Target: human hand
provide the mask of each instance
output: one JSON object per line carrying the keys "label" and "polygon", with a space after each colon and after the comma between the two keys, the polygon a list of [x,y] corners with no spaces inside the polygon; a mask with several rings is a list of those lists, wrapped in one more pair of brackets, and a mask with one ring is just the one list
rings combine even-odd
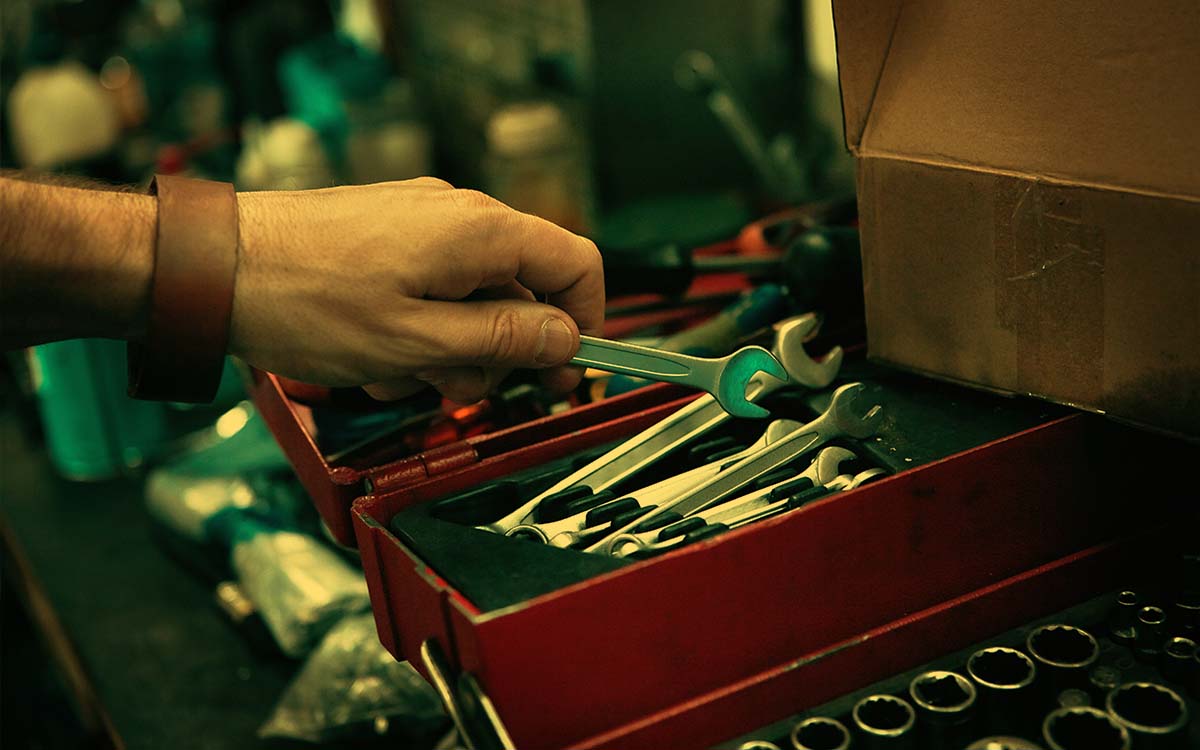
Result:
{"label": "human hand", "polygon": [[514,367],[538,368],[545,385],[562,392],[578,385],[581,369],[565,365],[577,350],[579,333],[599,335],[603,323],[604,293],[601,258],[594,244],[549,222],[516,211],[478,192],[454,189],[438,179],[424,178],[409,181],[305,191],[244,193],[238,195],[240,248],[229,350],[257,367],[305,382],[329,386],[363,386],[375,398],[398,399],[430,384],[448,398],[465,403],[481,400]]}

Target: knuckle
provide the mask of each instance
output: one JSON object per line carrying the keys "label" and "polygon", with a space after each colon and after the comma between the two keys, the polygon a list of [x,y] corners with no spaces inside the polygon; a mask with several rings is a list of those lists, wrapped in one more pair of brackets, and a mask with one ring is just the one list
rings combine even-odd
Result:
{"label": "knuckle", "polygon": [[597,268],[602,267],[602,255],[596,243],[590,239],[585,237],[579,237],[581,250],[581,254],[587,257],[589,264]]}
{"label": "knuckle", "polygon": [[503,309],[491,321],[490,329],[485,337],[485,349],[483,353],[486,359],[493,362],[504,362],[509,361],[519,354],[520,347],[519,334],[519,317],[515,310],[509,309]]}
{"label": "knuckle", "polygon": [[501,205],[498,201],[480,191],[468,189],[455,189],[447,193],[456,206],[463,209],[479,211],[489,211]]}
{"label": "knuckle", "polygon": [[408,181],[410,185],[420,187],[435,188],[445,190],[453,190],[453,184],[439,178],[428,176],[422,176]]}

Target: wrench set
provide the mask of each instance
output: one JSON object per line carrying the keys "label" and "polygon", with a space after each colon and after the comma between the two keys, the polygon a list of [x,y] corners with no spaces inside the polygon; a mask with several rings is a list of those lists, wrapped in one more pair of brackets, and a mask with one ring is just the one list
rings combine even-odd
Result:
{"label": "wrench set", "polygon": [[[590,462],[498,519],[479,525],[479,529],[566,548],[619,557],[649,557],[793,509],[832,492],[852,489],[887,473],[878,466],[843,475],[841,465],[857,457],[845,448],[829,447],[809,459],[813,452],[833,439],[871,437],[883,417],[880,405],[863,405],[862,384],[850,383],[837,388],[822,415],[803,424],[788,419],[773,420],[749,447],[710,453],[702,464],[639,487],[637,480],[646,470],[690,448],[716,447],[710,439],[735,416],[757,417],[769,413],[756,403],[787,387],[819,389],[832,383],[844,355],[835,347],[819,363],[808,356],[802,344],[817,328],[818,318],[810,313],[780,323],[771,353],[757,347],[744,349],[712,366],[703,384],[710,392]],[[587,341],[579,362],[603,365],[623,373],[644,375],[653,370],[656,378],[675,365],[678,372],[694,375],[701,370],[694,362],[717,362],[622,345],[601,351],[596,344]],[[614,496],[613,487],[634,488]]]}
{"label": "wrench set", "polygon": [[720,747],[753,750],[1186,750],[1200,747],[1200,657],[1196,643],[1200,636],[1200,592],[1186,576],[1180,583],[1113,592],[856,691]]}

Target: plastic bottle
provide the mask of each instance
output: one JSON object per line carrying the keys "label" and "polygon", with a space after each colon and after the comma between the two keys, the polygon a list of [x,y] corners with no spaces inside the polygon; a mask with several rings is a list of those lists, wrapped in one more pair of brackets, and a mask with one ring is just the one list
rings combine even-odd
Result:
{"label": "plastic bottle", "polygon": [[487,193],[514,208],[542,217],[575,232],[586,233],[593,227],[593,203],[590,173],[584,144],[565,112],[550,101],[530,101],[505,105],[492,115],[487,128],[487,151],[484,164]]}

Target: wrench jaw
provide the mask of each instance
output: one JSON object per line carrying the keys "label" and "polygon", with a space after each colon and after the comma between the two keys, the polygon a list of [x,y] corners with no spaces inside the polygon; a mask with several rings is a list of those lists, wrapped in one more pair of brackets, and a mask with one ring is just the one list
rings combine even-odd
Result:
{"label": "wrench jaw", "polygon": [[835,346],[828,350],[819,363],[814,363],[814,373],[810,375],[807,382],[802,383],[811,389],[818,390],[825,388],[836,379],[841,367],[844,357],[844,351],[841,346]]}
{"label": "wrench jaw", "polygon": [[769,416],[769,411],[746,400],[746,388],[753,378],[760,372],[785,382],[789,376],[783,365],[769,352],[761,347],[754,346],[741,349],[728,357],[720,371],[719,380],[713,394],[722,407],[731,415],[747,418],[763,418]]}
{"label": "wrench jaw", "polygon": [[857,458],[854,453],[846,449],[838,447],[830,447],[820,450],[813,462],[814,475],[812,478],[815,485],[825,485],[832,481],[839,476],[841,463]]}
{"label": "wrench jaw", "polygon": [[817,313],[808,313],[785,320],[776,327],[775,343],[772,348],[772,353],[783,365],[790,376],[791,382],[813,390],[826,388],[836,377],[840,369],[845,353],[839,345],[829,350],[819,362],[813,360],[804,349],[804,341],[819,328],[821,320]]}
{"label": "wrench jaw", "polygon": [[881,468],[871,468],[853,475],[846,489],[848,490],[855,489],[879,477],[886,476],[887,472]]}
{"label": "wrench jaw", "polygon": [[860,439],[873,436],[877,431],[883,419],[882,407],[877,404],[872,406],[863,413],[861,403],[865,386],[861,383],[851,383],[839,387],[834,393],[827,412],[839,430],[847,436]]}

